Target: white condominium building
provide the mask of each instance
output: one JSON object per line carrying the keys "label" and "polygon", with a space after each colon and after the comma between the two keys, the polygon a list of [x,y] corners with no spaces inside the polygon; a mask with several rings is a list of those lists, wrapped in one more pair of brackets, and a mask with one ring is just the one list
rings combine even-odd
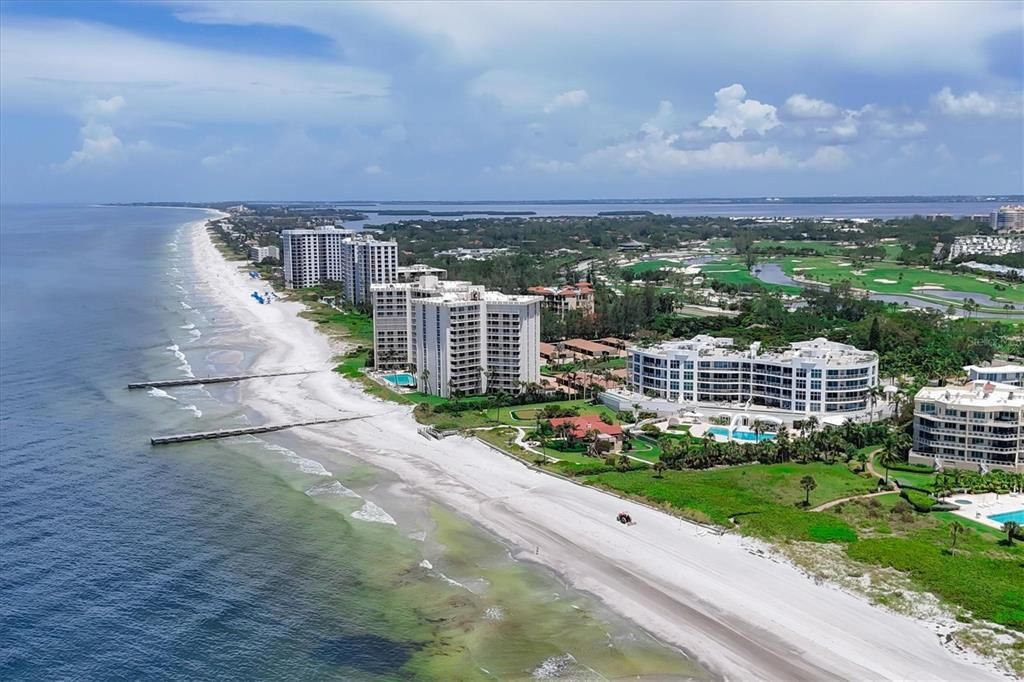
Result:
{"label": "white condominium building", "polygon": [[355,304],[368,302],[371,284],[395,282],[397,275],[398,246],[395,241],[379,241],[371,235],[364,235],[331,226],[322,226],[311,229],[282,230],[283,258],[286,286],[290,288],[303,288],[330,281],[341,283],[346,301]]}
{"label": "white condominium building", "polygon": [[519,392],[525,383],[537,383],[540,379],[540,297],[505,295],[468,282],[439,280],[433,276],[423,276],[416,282],[373,286],[374,320],[374,356],[377,366],[383,369],[407,368],[416,375],[418,391],[441,396],[482,394],[490,391]]}
{"label": "white condominium building", "polygon": [[280,259],[280,249],[276,246],[252,246],[249,250],[249,256],[250,260],[256,263],[260,263],[266,258]]}
{"label": "white condominium building", "polygon": [[998,233],[1019,232],[1024,232],[1024,205],[1009,205],[1000,207],[997,211],[991,213],[990,222],[990,226],[993,231]]}
{"label": "white condominium building", "polygon": [[635,393],[675,403],[748,405],[772,408],[798,414],[824,416],[869,410],[870,395],[878,380],[878,359],[876,353],[820,338],[811,341],[791,343],[789,349],[762,352],[758,342],[745,349],[734,348],[732,339],[699,335],[690,340],[666,342],[648,348],[632,347],[628,349],[628,387]]}
{"label": "white condominium building", "polygon": [[1024,417],[1024,392],[1020,387],[980,380],[969,382],[963,386],[929,387],[921,389],[915,397],[914,412],[914,444],[910,454],[910,462],[968,467],[992,467],[1024,472],[1022,421]]}
{"label": "white condominium building", "polygon": [[963,367],[968,377],[968,381],[986,381],[1014,386],[1024,386],[1024,366],[1013,364],[982,366],[971,365]]}

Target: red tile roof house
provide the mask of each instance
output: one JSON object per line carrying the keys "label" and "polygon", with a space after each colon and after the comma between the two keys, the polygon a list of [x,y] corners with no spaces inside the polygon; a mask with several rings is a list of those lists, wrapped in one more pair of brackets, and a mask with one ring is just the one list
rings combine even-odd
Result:
{"label": "red tile roof house", "polygon": [[578,440],[586,440],[588,432],[597,431],[597,442],[609,444],[605,451],[620,452],[624,441],[624,434],[621,426],[616,424],[608,424],[604,422],[596,415],[588,415],[590,416],[564,417],[548,420],[554,430],[561,424],[568,424],[573,427],[571,432],[572,436]]}

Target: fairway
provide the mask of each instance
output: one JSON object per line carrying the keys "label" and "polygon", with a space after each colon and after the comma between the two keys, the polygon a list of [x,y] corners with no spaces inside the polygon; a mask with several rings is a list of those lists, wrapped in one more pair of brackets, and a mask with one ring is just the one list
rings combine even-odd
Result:
{"label": "fairway", "polygon": [[[978,277],[887,262],[865,264],[859,269],[839,258],[810,257],[801,259],[787,258],[776,261],[788,276],[800,276],[824,283],[837,283],[848,279],[854,287],[884,294],[910,294],[931,300],[957,303],[961,301],[940,295],[943,291],[975,294],[991,298],[1000,306],[1004,303],[1024,303],[1024,286],[1019,284],[999,283],[1006,288],[998,291],[995,281],[983,281]],[[977,300],[983,306],[987,301]],[[931,287],[923,289],[914,287]]]}

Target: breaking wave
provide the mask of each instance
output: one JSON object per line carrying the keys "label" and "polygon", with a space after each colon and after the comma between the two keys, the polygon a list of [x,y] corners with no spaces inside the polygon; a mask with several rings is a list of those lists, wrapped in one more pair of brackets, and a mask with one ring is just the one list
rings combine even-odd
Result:
{"label": "breaking wave", "polygon": [[397,525],[396,521],[383,509],[371,501],[365,499],[362,508],[352,513],[351,517],[368,522],[383,523],[389,525]]}

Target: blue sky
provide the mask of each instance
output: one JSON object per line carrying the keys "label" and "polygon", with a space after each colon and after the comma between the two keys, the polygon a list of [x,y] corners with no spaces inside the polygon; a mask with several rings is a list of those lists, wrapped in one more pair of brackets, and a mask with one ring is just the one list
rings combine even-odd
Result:
{"label": "blue sky", "polygon": [[483,199],[1024,193],[1024,2],[623,3],[287,3],[235,2],[87,3],[4,3],[0,9],[0,183],[4,202],[262,199]]}

